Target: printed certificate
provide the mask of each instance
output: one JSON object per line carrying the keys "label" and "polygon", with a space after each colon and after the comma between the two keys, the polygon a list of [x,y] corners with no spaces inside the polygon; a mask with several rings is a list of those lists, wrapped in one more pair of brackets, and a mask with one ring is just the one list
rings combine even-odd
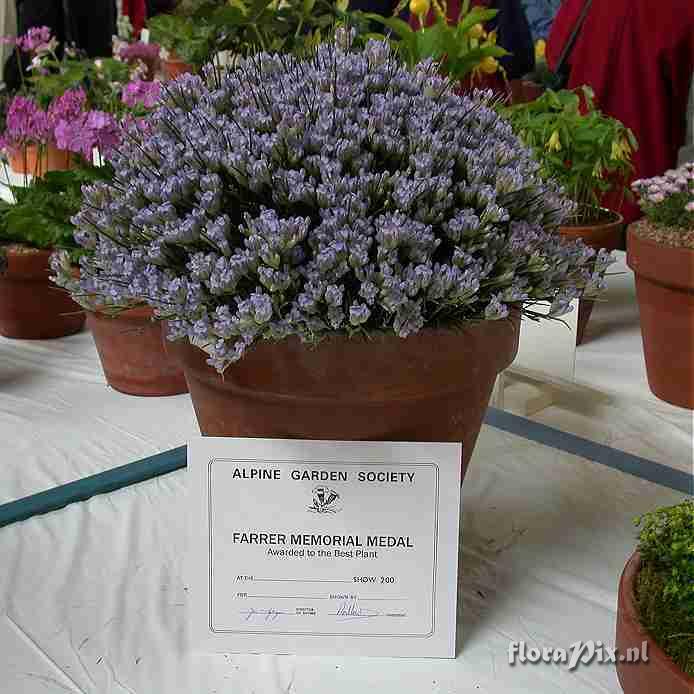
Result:
{"label": "printed certificate", "polygon": [[442,443],[372,443],[216,438],[198,438],[188,445],[188,464],[191,498],[189,569],[193,644],[196,649],[231,652],[331,654],[454,657],[457,577],[461,444]]}

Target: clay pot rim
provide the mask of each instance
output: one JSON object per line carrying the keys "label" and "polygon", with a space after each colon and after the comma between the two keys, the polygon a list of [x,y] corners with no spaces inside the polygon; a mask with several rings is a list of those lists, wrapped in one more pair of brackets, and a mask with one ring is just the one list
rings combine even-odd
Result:
{"label": "clay pot rim", "polygon": [[138,320],[140,319],[149,321],[153,318],[154,312],[152,308],[148,306],[138,306],[120,311],[114,315],[110,315],[105,311],[101,310],[102,307],[97,306],[95,310],[87,310],[88,314],[93,315],[99,319],[110,320],[126,319],[127,320]]}
{"label": "clay pot rim", "polygon": [[[201,348],[191,344],[187,339],[172,341],[177,345],[184,370],[191,371],[196,379],[215,385],[224,382],[224,388],[247,399],[288,405],[300,403],[304,405],[339,407],[381,408],[392,400],[392,394],[386,393],[380,398],[357,396],[351,391],[345,391],[343,397],[336,397],[334,393],[325,396],[319,395],[306,396],[294,393],[285,393],[266,391],[240,386],[232,381],[225,379],[224,374],[220,374],[206,363],[207,353]],[[453,379],[449,388],[424,391],[415,395],[398,395],[398,401],[413,403],[448,398],[466,390],[464,384],[456,385]],[[458,330],[439,328],[424,328],[408,339],[446,337],[464,337],[469,328]],[[520,311],[514,311],[509,318],[498,321],[478,321],[483,325],[493,324],[493,327],[507,326],[511,330],[520,330]],[[360,340],[361,344],[369,344],[373,341],[363,338],[351,338],[345,335],[336,334],[326,338],[324,342],[331,341],[335,344],[345,344],[354,340]],[[384,333],[382,341],[396,342],[404,340],[393,334]],[[290,340],[295,344],[301,344],[298,337],[292,336],[276,344]],[[507,368],[509,364],[504,364],[500,370]],[[379,341],[377,337],[373,342]]]}
{"label": "clay pot rim", "polygon": [[[651,239],[646,239],[630,231],[627,236],[627,264],[636,276],[670,289],[682,292],[694,292],[694,271],[681,268],[687,265],[694,269],[694,249],[665,245]],[[672,274],[665,276],[654,270],[654,265],[660,265],[673,258],[675,256],[680,260],[674,268]],[[654,262],[655,257],[658,261]]]}
{"label": "clay pot rim", "polygon": [[22,257],[35,257],[40,256],[49,258],[54,252],[54,248],[46,249],[37,248],[21,243],[10,243],[12,244],[1,245],[3,250],[7,256]]}
{"label": "clay pot rim", "polygon": [[642,565],[640,553],[636,550],[628,560],[624,568],[620,582],[620,595],[624,596],[625,600],[620,602],[619,608],[627,619],[636,625],[639,633],[648,644],[648,653],[649,661],[654,660],[658,661],[659,665],[668,671],[682,684],[694,689],[694,679],[678,667],[674,662],[657,643],[641,623],[634,597],[636,579]]}
{"label": "clay pot rim", "polygon": [[561,224],[562,228],[573,229],[578,229],[585,228],[590,229],[608,227],[624,223],[624,217],[620,212],[601,206],[589,206],[583,205],[583,208],[596,209],[609,216],[609,220],[598,223],[590,224],[584,224],[584,223],[575,225],[567,224]]}
{"label": "clay pot rim", "polygon": [[684,246],[673,246],[668,244],[660,243],[656,240],[644,237],[638,234],[633,228],[634,225],[630,224],[627,230],[627,237],[629,240],[633,239],[640,243],[650,247],[654,249],[674,252],[686,254],[689,253],[694,257],[694,249]]}

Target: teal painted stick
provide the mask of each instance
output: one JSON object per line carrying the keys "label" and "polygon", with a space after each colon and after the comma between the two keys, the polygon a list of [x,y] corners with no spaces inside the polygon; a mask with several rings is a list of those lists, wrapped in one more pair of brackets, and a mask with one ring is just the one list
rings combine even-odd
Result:
{"label": "teal painted stick", "polygon": [[178,448],[151,456],[142,460],[128,464],[41,492],[0,506],[0,528],[13,523],[25,520],[33,516],[48,513],[62,508],[76,502],[85,501],[98,494],[104,494],[172,472],[187,466],[187,447],[183,446]]}
{"label": "teal painted stick", "polygon": [[[630,454],[490,407],[484,420],[485,424],[527,439],[652,482],[686,494],[694,495],[694,476],[683,471]],[[31,517],[57,510],[75,502],[84,501],[98,494],[108,493],[186,467],[187,463],[187,447],[184,446],[36,494],[0,506],[0,528]]]}

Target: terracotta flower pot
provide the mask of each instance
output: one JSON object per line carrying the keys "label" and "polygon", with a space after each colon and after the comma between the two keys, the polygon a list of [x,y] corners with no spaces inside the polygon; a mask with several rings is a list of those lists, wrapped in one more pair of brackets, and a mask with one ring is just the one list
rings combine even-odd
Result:
{"label": "terracotta flower pot", "polygon": [[48,171],[56,171],[69,170],[72,166],[72,155],[69,151],[60,149],[53,144],[49,144],[44,146],[30,145],[17,149],[9,150],[10,167],[14,173],[36,176],[42,176]]}
{"label": "terracotta flower pot", "polygon": [[617,672],[624,694],[694,694],[694,679],[682,671],[658,645],[641,625],[634,597],[637,576],[641,566],[640,554],[634,553],[627,563],[620,580],[616,634],[616,645],[619,655],[626,656],[629,649],[636,649],[640,654],[645,641],[648,662],[617,662]]}
{"label": "terracotta flower pot", "polygon": [[[572,241],[581,240],[588,246],[597,251],[604,249],[614,251],[622,247],[624,220],[622,216],[615,212],[610,212],[614,219],[601,224],[578,226],[564,226],[559,229],[560,234],[566,239]],[[594,307],[594,301],[581,299],[579,303],[577,334],[576,344],[579,345],[583,343],[586,328]]]}
{"label": "terracotta flower pot", "polygon": [[228,368],[223,377],[207,366],[205,352],[184,342],[173,343],[184,369],[202,435],[307,439],[463,442],[462,473],[467,468],[498,373],[509,366],[517,354],[520,325],[518,313],[503,321],[483,321],[459,331],[425,330],[404,340],[391,335],[370,340],[352,340],[336,336],[311,349],[294,337],[278,343],[261,342],[237,363]]}
{"label": "terracotta flower pot", "polygon": [[649,385],[653,393],[662,400],[681,407],[694,409],[694,250],[668,246],[641,237],[631,230],[628,236],[627,263],[635,274],[644,352]]}
{"label": "terracotta flower pot", "polygon": [[0,275],[0,334],[7,338],[30,339],[46,339],[62,337],[79,332],[84,325],[85,317],[83,310],[70,297],[66,291],[55,286],[49,279],[50,274],[49,263],[51,252],[47,250],[24,249],[11,247],[6,249],[7,263],[6,272]]}
{"label": "terracotta flower pot", "polygon": [[176,361],[170,358],[165,350],[161,322],[152,321],[152,310],[146,306],[124,311],[114,318],[94,311],[87,314],[87,321],[93,335],[107,382],[114,389],[127,394],[142,396],[164,396],[185,393],[187,388],[183,373]]}
{"label": "terracotta flower pot", "polygon": [[510,81],[511,103],[516,104],[528,103],[537,100],[543,94],[545,90],[544,86],[528,79],[515,79]]}
{"label": "terracotta flower pot", "polygon": [[176,57],[171,57],[168,59],[161,61],[162,69],[167,80],[171,80],[176,78],[183,74],[194,73],[194,69],[193,66]]}

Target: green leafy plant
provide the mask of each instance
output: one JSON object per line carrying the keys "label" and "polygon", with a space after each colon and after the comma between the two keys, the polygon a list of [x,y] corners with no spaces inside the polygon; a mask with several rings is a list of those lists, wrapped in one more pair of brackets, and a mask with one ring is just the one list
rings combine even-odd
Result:
{"label": "green leafy plant", "polygon": [[45,74],[39,73],[32,75],[28,80],[30,92],[34,94],[39,104],[45,109],[55,99],[70,89],[82,87],[87,95],[87,99],[92,108],[115,113],[123,110],[120,95],[121,87],[130,80],[130,69],[127,63],[111,58],[97,59],[64,58],[60,60],[49,59],[44,61]]}
{"label": "green leafy plant", "polygon": [[574,223],[589,224],[599,222],[603,215],[600,205],[601,196],[613,191],[621,191],[624,195],[628,194],[627,183],[633,172],[632,154],[638,147],[634,134],[619,121],[605,115],[595,106],[593,90],[585,86],[576,91],[547,91],[535,101],[504,108],[504,114],[511,122],[516,132],[526,144],[532,148],[540,165],[543,178],[556,180],[578,205]]}
{"label": "green leafy plant", "polygon": [[93,167],[87,165],[67,171],[48,171],[43,177],[33,179],[26,187],[12,186],[11,190],[16,201],[15,204],[0,200],[0,244],[16,244],[39,249],[66,249],[74,261],[81,252],[73,237],[74,227],[70,220],[79,210],[82,204],[82,185],[108,180],[113,176],[110,167]]}
{"label": "green leafy plant", "polygon": [[[423,19],[430,9],[428,1],[412,0],[410,4],[410,12],[420,16],[421,26],[414,28],[397,16],[386,18],[376,14],[364,14],[367,19],[385,26],[396,38],[390,39],[402,60],[411,68],[423,60],[430,59],[440,63],[443,72],[455,80],[462,80],[471,75],[476,76],[482,73],[491,74],[499,70],[498,58],[509,54],[506,50],[496,44],[496,33],[485,31],[484,24],[496,16],[499,11],[478,7],[470,8],[470,0],[463,1],[457,21],[451,24],[448,19],[448,9],[445,2],[434,1],[433,23],[425,27]],[[396,14],[405,6],[403,1],[396,9]]]}
{"label": "green leafy plant", "polygon": [[642,623],[667,654],[688,674],[694,675],[694,500],[688,500],[675,506],[658,510],[637,519],[640,529],[638,547],[642,562],[637,584],[637,603]]}
{"label": "green leafy plant", "polygon": [[216,53],[227,50],[243,55],[256,50],[279,52],[307,53],[331,33],[335,23],[347,20],[346,5],[324,0],[230,0],[226,3],[214,2],[198,2],[187,6],[187,11],[176,14],[154,16],[148,23],[153,39],[170,52],[195,67],[199,67],[213,58]]}

